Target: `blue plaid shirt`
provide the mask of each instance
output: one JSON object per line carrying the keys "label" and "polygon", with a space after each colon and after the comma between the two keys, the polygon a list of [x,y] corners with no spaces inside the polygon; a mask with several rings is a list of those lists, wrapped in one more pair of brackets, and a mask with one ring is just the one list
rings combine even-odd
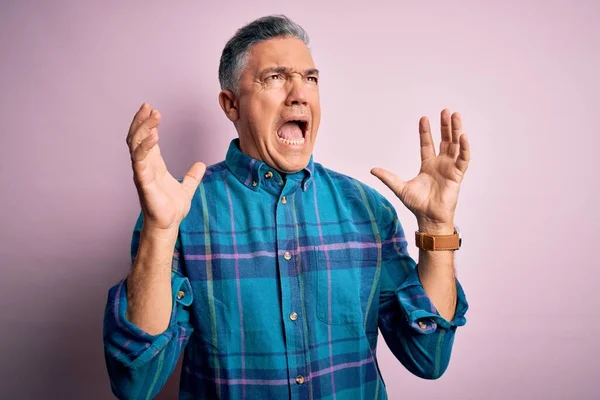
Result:
{"label": "blue plaid shirt", "polygon": [[[450,322],[441,317],[427,296],[419,280],[415,262],[408,254],[406,238],[393,206],[377,191],[349,177],[327,169],[312,160],[303,171],[283,176],[269,166],[242,153],[237,139],[231,142],[225,161],[209,167],[193,199],[190,213],[181,223],[172,266],[173,311],[169,328],[160,335],[149,335],[125,319],[127,283],[125,279],[110,289],[104,320],[105,355],[113,393],[124,399],[151,399],[159,392],[174,369],[182,350],[184,357],[180,388],[180,399],[386,399],[386,391],[376,358],[378,329],[400,363],[415,375],[428,379],[439,378],[448,366],[456,328],[466,323],[465,314],[468,307],[463,290],[457,280],[458,301],[455,318]],[[143,221],[141,215],[134,229],[131,251],[132,259],[136,255]]]}

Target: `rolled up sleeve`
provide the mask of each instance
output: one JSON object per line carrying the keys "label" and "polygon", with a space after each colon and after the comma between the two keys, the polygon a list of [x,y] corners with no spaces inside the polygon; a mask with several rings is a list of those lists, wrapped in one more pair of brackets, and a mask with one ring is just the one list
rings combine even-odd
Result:
{"label": "rolled up sleeve", "polygon": [[189,321],[189,312],[187,308],[193,302],[193,294],[188,279],[172,271],[173,307],[169,326],[162,334],[152,335],[142,330],[128,320],[126,316],[127,308],[127,280],[123,280],[110,289],[104,319],[104,335],[105,347],[111,358],[129,368],[134,369],[149,363],[175,338],[185,341],[193,331]]}
{"label": "rolled up sleeve", "polygon": [[419,333],[429,334],[435,332],[438,327],[449,329],[465,325],[466,321],[465,315],[468,308],[466,297],[460,282],[456,279],[457,298],[457,302],[455,314],[452,321],[448,321],[441,316],[425,292],[418,275],[417,269],[415,267],[406,280],[401,284],[396,293],[401,309],[407,319],[409,326]]}

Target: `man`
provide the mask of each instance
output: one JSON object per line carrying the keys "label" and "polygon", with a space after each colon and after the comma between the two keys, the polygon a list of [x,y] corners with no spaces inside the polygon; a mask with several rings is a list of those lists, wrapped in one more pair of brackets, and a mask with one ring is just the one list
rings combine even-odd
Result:
{"label": "man", "polygon": [[366,185],[313,162],[312,155],[320,120],[319,75],[307,46],[309,40],[301,27],[281,15],[260,18],[239,30],[224,48],[219,70],[222,89],[218,101],[240,136],[231,143],[224,162],[208,167],[196,162],[180,182],[170,175],[158,150],[160,113],[145,103],[135,115],[127,139],[142,210],[132,240],[133,266],[127,278],[110,290],[104,323],[105,356],[113,392],[123,399],[145,399],[155,397],[175,368],[180,352],[184,352],[179,398],[234,399],[381,399],[387,397],[375,354],[379,330],[397,359],[412,373],[426,379],[438,379],[448,365],[456,327],[465,325],[466,298],[454,274],[453,251],[460,246],[453,222],[460,184],[469,162],[469,147],[458,114],[441,113],[442,141],[436,156],[427,118],[420,119],[422,165],[418,176],[405,183],[383,169],[372,170],[416,216],[418,224],[419,267],[407,253],[407,242],[393,207],[384,197]]}

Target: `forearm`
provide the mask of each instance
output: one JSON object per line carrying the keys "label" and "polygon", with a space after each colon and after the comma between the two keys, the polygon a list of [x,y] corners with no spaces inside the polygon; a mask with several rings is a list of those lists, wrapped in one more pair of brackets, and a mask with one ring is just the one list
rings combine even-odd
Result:
{"label": "forearm", "polygon": [[[408,252],[406,236],[391,206],[382,208],[389,211],[392,224],[383,225],[381,231],[386,232],[382,253],[383,260],[379,286],[379,327],[390,349],[396,357],[409,370],[417,376],[427,379],[435,379],[441,376],[447,368],[451,353],[456,328],[465,324],[466,320],[464,316],[468,306],[462,287],[454,275],[453,252],[438,251],[432,252],[421,252],[418,265]],[[443,227],[419,223],[419,230],[433,234],[453,233],[454,226]]]}
{"label": "forearm", "polygon": [[140,235],[140,242],[138,252],[132,269],[127,279],[127,319],[142,330],[152,335],[160,334],[166,330],[169,325],[172,309],[171,269],[174,249],[177,238],[178,230],[166,231],[160,231],[142,228]]}
{"label": "forearm", "polygon": [[[455,314],[457,299],[456,281],[454,263],[454,251],[431,251],[419,250],[418,272],[421,283],[425,292],[442,317],[448,321],[452,321]],[[454,226],[442,226],[419,223],[419,231],[428,233],[441,235],[454,233]]]}

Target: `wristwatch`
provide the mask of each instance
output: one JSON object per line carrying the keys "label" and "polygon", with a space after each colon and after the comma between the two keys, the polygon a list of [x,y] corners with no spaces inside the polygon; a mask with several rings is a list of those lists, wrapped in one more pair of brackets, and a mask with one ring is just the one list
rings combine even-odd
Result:
{"label": "wristwatch", "polygon": [[458,227],[454,225],[454,234],[446,235],[434,235],[416,231],[415,234],[416,246],[421,249],[431,251],[441,251],[456,250],[460,249],[462,242],[462,238]]}

